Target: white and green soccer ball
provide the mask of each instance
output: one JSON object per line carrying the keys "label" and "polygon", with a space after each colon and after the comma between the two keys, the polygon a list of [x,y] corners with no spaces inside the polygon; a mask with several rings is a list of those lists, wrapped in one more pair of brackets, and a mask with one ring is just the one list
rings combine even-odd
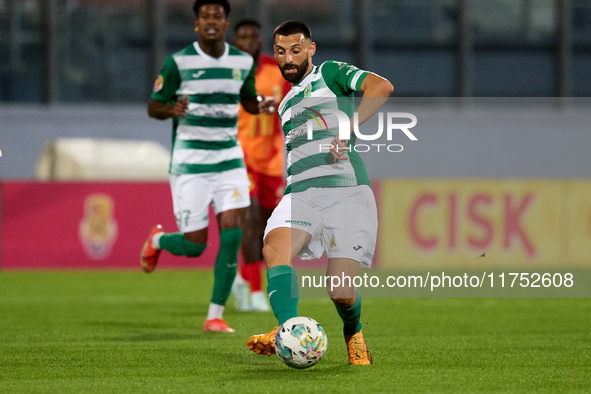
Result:
{"label": "white and green soccer ball", "polygon": [[279,329],[276,335],[275,346],[276,352],[279,358],[286,364],[291,367],[299,369],[303,369],[311,367],[318,363],[325,353],[327,348],[327,337],[325,332],[321,326],[314,319],[307,317],[295,317],[286,321]]}

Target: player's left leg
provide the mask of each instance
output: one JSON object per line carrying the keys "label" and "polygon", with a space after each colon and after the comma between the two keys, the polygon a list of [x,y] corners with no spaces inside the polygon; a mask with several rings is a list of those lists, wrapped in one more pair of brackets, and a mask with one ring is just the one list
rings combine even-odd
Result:
{"label": "player's left leg", "polygon": [[[356,365],[368,365],[372,363],[372,358],[365,342],[361,328],[361,294],[354,286],[353,281],[360,266],[371,267],[375,248],[377,232],[377,210],[373,193],[367,185],[348,188],[344,188],[338,191],[338,198],[333,197],[334,203],[325,208],[326,221],[330,224],[323,233],[323,241],[329,262],[327,270],[327,277],[337,277],[341,280],[328,280],[327,285],[329,293],[344,324],[344,334],[349,356],[349,363]],[[322,198],[325,193],[327,198],[336,191],[320,191],[317,198]],[[333,283],[340,285],[336,288],[329,288]]]}
{"label": "player's left leg", "polygon": [[[344,325],[343,330],[344,335],[349,357],[349,364],[356,365],[367,365],[372,364],[372,357],[362,333],[361,312],[361,295],[359,291],[353,284],[353,280],[357,274],[359,266],[359,262],[348,258],[330,258],[327,270],[327,290],[331,298]],[[332,277],[339,278],[333,281]]]}
{"label": "player's left leg", "polygon": [[245,209],[241,208],[222,212],[217,215],[218,223],[220,230],[220,248],[217,257],[214,270],[214,286],[210,305],[206,321],[204,327],[204,331],[211,331],[234,332],[223,319],[223,312],[228,298],[230,294],[236,273],[238,260],[238,252],[242,235],[242,230],[240,226],[245,214]]}
{"label": "player's left leg", "polygon": [[211,331],[234,332],[222,318],[225,305],[230,294],[236,273],[238,262],[238,256],[242,235],[241,225],[245,215],[245,208],[251,204],[248,193],[248,180],[244,167],[220,173],[216,185],[212,205],[217,217],[220,234],[220,246],[216,260],[214,271],[214,287],[206,321],[204,327],[204,331]]}

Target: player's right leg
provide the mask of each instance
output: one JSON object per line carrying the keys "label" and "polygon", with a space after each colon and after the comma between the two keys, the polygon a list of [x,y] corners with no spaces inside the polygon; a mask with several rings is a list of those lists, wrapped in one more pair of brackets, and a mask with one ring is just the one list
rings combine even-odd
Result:
{"label": "player's right leg", "polygon": [[295,272],[291,265],[292,260],[311,239],[311,235],[305,231],[286,227],[279,227],[270,231],[264,239],[263,253],[267,268],[268,285],[267,290],[271,307],[278,322],[278,327],[271,331],[265,334],[251,336],[247,341],[248,348],[258,354],[270,355],[275,353],[275,336],[279,326],[289,319],[297,316],[297,309],[299,298],[299,289]]}
{"label": "player's right leg", "polygon": [[[372,357],[364,338],[362,330],[361,315],[361,293],[354,287],[353,280],[357,274],[359,266],[359,262],[350,258],[329,258],[326,276],[330,279],[327,280],[327,290],[331,299],[332,300],[343,323],[343,331],[348,353],[348,358],[349,364],[356,365],[369,365],[373,363]],[[333,280],[330,278],[338,278],[339,280]]]}
{"label": "player's right leg", "polygon": [[165,250],[175,255],[180,255],[190,257],[199,257],[206,248],[209,205],[212,199],[209,174],[188,174],[186,175],[170,175],[170,181],[174,211],[180,232],[170,233],[164,233],[159,225],[153,228],[142,250],[140,260],[143,270],[148,273],[152,272],[156,267],[161,250]]}
{"label": "player's right leg", "polygon": [[[262,241],[264,237],[265,227],[273,212],[279,203],[285,189],[285,179],[282,177],[269,176],[262,174],[257,174],[254,178],[257,183],[256,187],[258,194],[258,210],[255,222],[252,227],[252,231],[257,239]],[[262,245],[258,242],[253,242],[253,253],[249,256],[245,253],[245,264],[243,267],[243,272],[251,287],[251,298],[250,303],[253,311],[267,311],[270,309],[266,295],[262,292],[262,286],[261,269],[264,262],[262,255]]]}
{"label": "player's right leg", "polygon": [[241,248],[244,259],[240,273],[236,278],[233,289],[236,310],[261,312],[271,310],[267,297],[262,290],[262,283],[261,270],[264,263],[262,252],[262,243],[266,225],[273,211],[279,203],[285,189],[285,179],[281,177],[269,176],[256,172],[253,168],[247,168],[250,184],[251,205],[248,209],[243,229],[243,235]]}

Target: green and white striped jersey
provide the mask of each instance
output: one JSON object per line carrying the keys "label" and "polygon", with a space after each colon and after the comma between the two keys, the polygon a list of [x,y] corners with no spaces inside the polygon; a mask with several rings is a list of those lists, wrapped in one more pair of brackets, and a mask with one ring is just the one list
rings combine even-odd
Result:
{"label": "green and white striped jersey", "polygon": [[244,158],[242,149],[237,141],[237,124],[240,99],[256,97],[255,80],[255,64],[251,56],[226,43],[224,54],[219,58],[214,58],[204,53],[196,41],[195,43],[168,57],[156,82],[151,99],[172,105],[186,94],[189,101],[189,109],[185,118],[173,118],[172,151],[170,174],[192,174],[218,172],[244,167]]}
{"label": "green and white striped jersey", "polygon": [[[335,115],[322,114],[323,109],[339,109],[352,118],[354,110],[353,91],[359,91],[362,83],[369,72],[361,70],[350,64],[333,61],[327,61],[319,66],[314,66],[313,70],[298,84],[293,86],[281,103],[278,109],[282,124],[287,148],[287,187],[285,193],[305,191],[309,188],[347,187],[361,185],[371,185],[365,166],[358,153],[352,150],[347,154],[349,159],[335,164],[333,155],[326,149],[319,149],[322,143],[325,147],[339,134],[338,121]],[[313,127],[313,139],[308,139],[308,123],[311,119]],[[352,133],[350,143],[355,144],[355,135]]]}

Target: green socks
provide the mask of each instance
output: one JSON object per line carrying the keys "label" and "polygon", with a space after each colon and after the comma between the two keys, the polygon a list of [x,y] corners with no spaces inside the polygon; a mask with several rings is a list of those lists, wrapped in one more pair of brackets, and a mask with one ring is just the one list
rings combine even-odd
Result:
{"label": "green socks", "polygon": [[160,238],[159,242],[160,248],[169,252],[175,255],[181,255],[191,257],[197,257],[201,255],[205,249],[206,245],[197,244],[187,240],[182,233],[178,232],[176,233],[169,233],[163,234]]}
{"label": "green socks", "polygon": [[220,248],[217,257],[214,270],[214,284],[211,302],[215,304],[224,306],[231,292],[231,289],[236,275],[238,259],[238,252],[242,236],[242,230],[239,228],[231,228],[220,231]]}
{"label": "green socks", "polygon": [[[271,268],[267,271],[268,283],[267,291],[269,296],[269,300],[275,316],[281,325],[290,318],[297,316],[297,309],[299,298],[299,290],[296,273],[291,266],[282,265]],[[337,311],[343,322],[344,326],[343,330],[345,335],[353,335],[360,331],[362,327],[360,320],[361,312],[361,294],[357,288],[357,298],[355,303],[351,308],[344,310],[337,308]]]}
{"label": "green socks", "polygon": [[297,316],[297,309],[299,298],[299,290],[296,273],[290,266],[284,265],[270,268],[267,272],[268,284],[267,289],[269,300],[275,316],[281,325],[289,319]]}
{"label": "green socks", "polygon": [[357,288],[357,298],[355,304],[350,308],[346,310],[342,310],[337,307],[336,309],[344,324],[344,328],[343,331],[345,335],[352,335],[358,333],[362,327],[362,323],[360,322],[361,310],[361,294]]}

